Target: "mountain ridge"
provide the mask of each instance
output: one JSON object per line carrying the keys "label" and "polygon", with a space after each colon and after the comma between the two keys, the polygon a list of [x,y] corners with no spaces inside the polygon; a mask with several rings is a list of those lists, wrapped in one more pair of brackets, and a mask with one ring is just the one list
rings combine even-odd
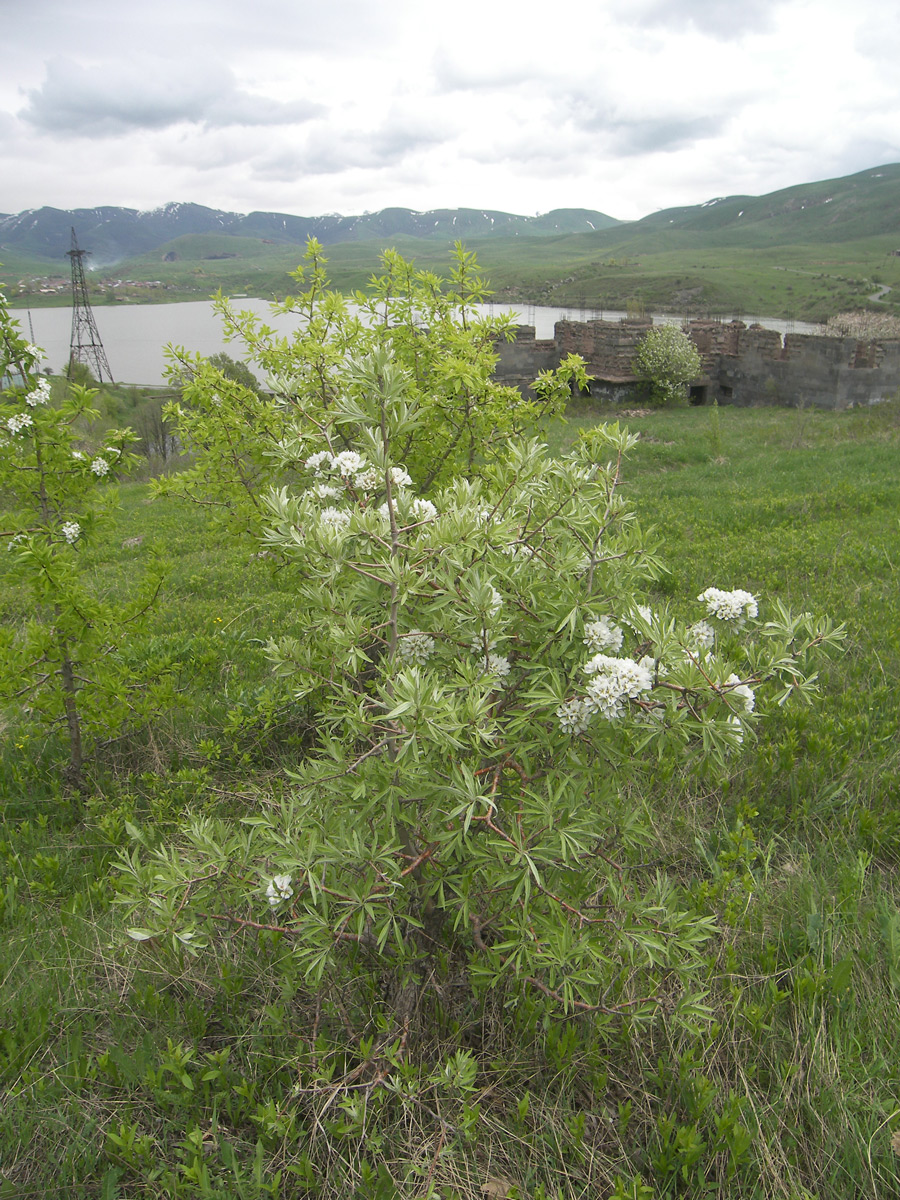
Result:
{"label": "mountain ridge", "polygon": [[277,244],[303,245],[313,236],[324,245],[397,236],[430,239],[453,237],[481,238],[503,235],[550,236],[612,227],[620,223],[600,211],[581,209],[558,209],[531,218],[489,209],[436,209],[423,212],[397,207],[356,215],[327,214],[313,218],[259,210],[242,215],[191,203],[172,202],[149,211],[111,206],[66,210],[46,206],[16,214],[0,214],[0,248],[52,261],[62,260],[70,247],[71,229],[75,228],[79,246],[90,252],[95,265],[100,266],[151,252],[186,234],[216,233],[239,237],[254,237]]}

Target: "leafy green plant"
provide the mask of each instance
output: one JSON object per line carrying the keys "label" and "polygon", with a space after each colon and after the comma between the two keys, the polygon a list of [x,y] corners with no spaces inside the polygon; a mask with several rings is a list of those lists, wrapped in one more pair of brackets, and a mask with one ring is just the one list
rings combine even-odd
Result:
{"label": "leafy green plant", "polygon": [[674,404],[685,399],[685,386],[700,374],[702,365],[701,357],[692,341],[682,330],[670,325],[662,325],[651,328],[638,345],[633,362],[635,372],[649,383],[651,398],[660,405]]}
{"label": "leafy green plant", "polygon": [[301,318],[292,337],[279,337],[253,312],[236,312],[221,295],[216,302],[228,338],[244,342],[247,356],[270,381],[263,393],[228,364],[174,349],[172,375],[183,387],[183,400],[166,410],[183,447],[193,455],[190,468],[155,484],[158,494],[177,495],[210,506],[235,527],[258,534],[265,520],[263,497],[268,487],[284,481],[300,464],[284,454],[284,441],[296,418],[333,429],[335,450],[350,449],[342,428],[330,425],[333,409],[342,404],[347,359],[387,350],[406,375],[410,403],[416,407],[417,419],[405,427],[395,452],[418,485],[426,490],[464,471],[470,475],[504,451],[509,439],[561,410],[572,389],[588,385],[583,361],[570,355],[557,372],[544,372],[535,383],[533,400],[493,380],[497,339],[513,337],[511,319],[479,316],[474,308],[489,295],[473,254],[458,246],[448,280],[416,268],[394,251],[383,252],[382,270],[367,293],[356,293],[353,303],[330,289],[322,247],[310,240],[303,266],[293,276],[306,289],[273,309]]}
{"label": "leafy green plant", "polygon": [[691,1029],[707,1017],[696,969],[716,925],[664,874],[641,875],[636,865],[649,831],[621,793],[643,764],[687,757],[696,770],[724,770],[754,726],[757,699],[812,695],[814,651],[841,638],[830,622],[775,606],[762,623],[752,594],[709,588],[699,598],[708,619],[687,623],[643,603],[660,562],[618,491],[622,457],[635,440],[615,425],[596,430],[560,461],[533,442],[515,443],[476,480],[462,478],[423,497],[397,454],[424,418],[412,378],[385,347],[366,358],[349,362],[327,412],[304,413],[282,440],[282,462],[297,464],[298,488],[272,490],[261,499],[270,519],[264,539],[295,572],[295,629],[267,644],[273,667],[316,712],[316,739],[290,772],[291,792],[278,804],[234,822],[197,817],[173,843],[157,848],[135,827],[133,850],[121,857],[121,901],[142,917],[130,937],[181,955],[199,953],[224,934],[255,929],[267,944],[287,941],[305,986],[327,1009],[338,1002],[355,1065],[344,1068],[341,1087],[390,1075],[409,1046],[436,1033],[450,980],[458,980],[452,1014],[461,1020],[495,990],[569,1013],[590,1013],[601,1028],[627,1019],[632,1030],[652,1023],[663,1001]]}
{"label": "leafy green plant", "polygon": [[140,677],[118,649],[155,600],[161,583],[160,564],[154,563],[130,602],[118,608],[100,597],[84,582],[83,560],[116,499],[107,484],[137,462],[129,447],[134,438],[129,430],[108,430],[99,448],[90,441],[90,422],[97,414],[89,407],[93,392],[70,384],[61,403],[53,403],[49,380],[37,374],[40,351],[25,340],[0,298],[0,375],[7,381],[0,406],[0,491],[7,505],[1,537],[6,539],[5,572],[12,582],[24,586],[30,594],[31,617],[18,627],[4,626],[0,636],[0,697],[27,707],[31,716],[65,727],[69,761],[63,774],[76,795],[85,790],[84,766],[87,741],[99,732],[114,733],[128,717],[144,712],[146,697],[137,688]]}

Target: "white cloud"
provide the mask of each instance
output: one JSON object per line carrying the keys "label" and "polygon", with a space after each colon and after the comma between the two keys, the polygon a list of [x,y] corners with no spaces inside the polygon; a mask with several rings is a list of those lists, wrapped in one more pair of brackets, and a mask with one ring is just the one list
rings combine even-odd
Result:
{"label": "white cloud", "polygon": [[527,212],[563,207],[593,207],[623,218],[738,191],[755,194],[900,158],[898,50],[900,17],[871,0],[747,0],[559,0],[551,9],[523,0],[460,0],[441,17],[416,0],[331,0],[257,0],[252,9],[236,0],[156,0],[152,7],[124,6],[117,0],[32,0],[4,11],[4,72],[0,84],[0,211],[117,204],[141,208],[180,199],[238,211],[352,212],[394,205],[423,209],[457,205]]}

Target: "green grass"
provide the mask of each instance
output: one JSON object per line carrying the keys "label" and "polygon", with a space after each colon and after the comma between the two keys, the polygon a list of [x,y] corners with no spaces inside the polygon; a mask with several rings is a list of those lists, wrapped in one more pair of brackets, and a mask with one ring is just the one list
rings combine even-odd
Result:
{"label": "green grass", "polygon": [[[127,843],[126,820],[169,836],[184,811],[252,813],[283,788],[283,768],[304,752],[307,716],[271,680],[261,645],[270,634],[292,630],[291,582],[271,561],[211,530],[202,513],[149,497],[143,483],[123,486],[120,526],[89,566],[100,589],[126,595],[153,541],[172,559],[168,588],[134,656],[167,657],[184,702],[155,722],[97,750],[87,821],[76,825],[55,781],[56,740],[8,711],[0,766],[0,1197],[275,1196],[367,1197],[478,1196],[489,1179],[508,1178],[522,1197],[609,1197],[616,1181],[640,1175],[656,1197],[720,1195],[746,1200],[835,1200],[899,1194],[900,1172],[889,1138],[900,1125],[900,1058],[895,1031],[900,982],[900,749],[900,477],[900,413],[894,404],[846,412],[722,408],[658,411],[626,419],[641,438],[625,467],[624,490],[664,545],[669,569],[657,595],[684,608],[706,586],[749,588],[765,604],[777,597],[847,623],[847,651],[824,666],[817,703],[766,716],[725,784],[676,770],[623,800],[642,809],[655,831],[650,868],[666,872],[720,919],[723,931],[705,963],[713,1024],[695,1038],[672,1039],[663,1020],[637,1040],[626,1024],[601,1036],[588,1021],[546,1019],[539,1005],[488,1003],[465,1043],[479,1063],[474,1097],[447,1100],[439,1115],[384,1102],[363,1131],[293,1091],[309,1061],[310,1012],[279,944],[241,936],[179,969],[123,937],[112,858]],[[582,411],[550,431],[556,450],[608,413]],[[22,619],[22,598],[0,577],[0,611],[7,622]]]}

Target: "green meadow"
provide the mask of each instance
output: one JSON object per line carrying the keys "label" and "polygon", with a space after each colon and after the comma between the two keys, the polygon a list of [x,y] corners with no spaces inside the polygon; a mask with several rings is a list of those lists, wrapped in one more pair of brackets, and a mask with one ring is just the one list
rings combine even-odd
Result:
{"label": "green meadow", "polygon": [[[624,492],[659,538],[668,568],[655,595],[683,610],[708,585],[753,591],[763,616],[774,598],[846,623],[845,651],[823,663],[815,703],[766,714],[722,778],[671,766],[622,798],[654,831],[641,869],[671,877],[719,926],[702,959],[708,1018],[693,1036],[671,1034],[664,1017],[636,1037],[627,1018],[599,1033],[588,1014],[550,1019],[527,1007],[487,1006],[467,1045],[478,1066],[471,1089],[437,1107],[373,1104],[368,1117],[336,1105],[309,1116],[300,1087],[311,1019],[277,937],[239,929],[213,955],[177,962],[125,937],[115,862],[139,826],[153,844],[172,836],[186,811],[246,817],[264,809],[290,786],[285,773],[309,745],[311,715],[272,676],[262,650],[267,637],[295,629],[290,574],[256,548],[225,539],[198,509],[151,496],[146,479],[121,485],[118,522],[87,565],[101,592],[126,597],[154,549],[170,563],[166,586],[148,627],[128,652],[171,681],[172,703],[156,720],[94,747],[84,819],[78,821],[58,777],[65,747],[14,704],[4,711],[0,760],[0,1198],[262,1197],[496,1197],[639,1200],[717,1195],[742,1200],[843,1200],[900,1194],[900,1055],[896,1030],[900,985],[900,588],[900,401],[861,411],[706,408],[620,413],[576,408],[548,432],[553,451],[563,451],[583,428],[620,416],[640,438],[625,467]],[[152,402],[145,394],[120,392],[106,400],[109,420],[128,420]],[[0,614],[10,624],[28,619],[22,597],[5,579],[0,551]]]}

